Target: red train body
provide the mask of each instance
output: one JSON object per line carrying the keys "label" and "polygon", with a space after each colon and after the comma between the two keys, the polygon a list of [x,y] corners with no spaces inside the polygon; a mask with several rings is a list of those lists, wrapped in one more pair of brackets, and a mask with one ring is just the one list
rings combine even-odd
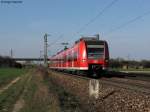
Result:
{"label": "red train body", "polygon": [[108,67],[109,58],[109,54],[108,45],[106,41],[97,39],[98,38],[81,38],[80,40],[76,41],[73,47],[69,48],[58,53],[50,58],[49,68],[61,70],[76,71],[85,71],[89,73],[89,74],[93,74],[98,75],[102,70],[106,70]]}

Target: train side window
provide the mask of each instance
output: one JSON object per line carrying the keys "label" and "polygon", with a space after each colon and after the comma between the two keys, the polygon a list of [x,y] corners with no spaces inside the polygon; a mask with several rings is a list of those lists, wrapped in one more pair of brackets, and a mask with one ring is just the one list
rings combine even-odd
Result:
{"label": "train side window", "polygon": [[76,61],[77,59],[77,52],[74,52],[73,56],[73,60]]}
{"label": "train side window", "polygon": [[63,55],[63,62],[65,62],[65,55]]}
{"label": "train side window", "polygon": [[68,53],[67,58],[69,62],[71,58],[70,56],[70,53]]}
{"label": "train side window", "polygon": [[66,55],[64,55],[64,62],[66,62]]}

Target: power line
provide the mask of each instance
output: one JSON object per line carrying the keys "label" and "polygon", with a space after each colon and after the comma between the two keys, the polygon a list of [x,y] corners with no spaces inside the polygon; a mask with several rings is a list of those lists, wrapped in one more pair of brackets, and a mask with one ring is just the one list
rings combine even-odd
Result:
{"label": "power line", "polygon": [[[73,37],[78,34],[82,32],[84,30],[92,23],[99,17],[104,14],[105,10],[106,11],[115,4],[118,0],[113,0],[113,1],[103,8],[95,17],[90,20],[89,19],[89,23],[88,21],[84,26],[83,24],[83,27],[78,30],[74,35],[73,33]],[[52,46],[54,46],[55,43],[56,45],[56,41],[57,43],[60,39],[61,37],[62,39],[62,34],[61,36],[57,38],[58,39],[49,45],[50,46],[54,45]],[[73,40],[73,39],[72,38],[72,40]]]}
{"label": "power line", "polygon": [[[104,12],[108,10],[113,4],[114,4],[119,0],[113,0],[113,1],[103,8],[95,17],[88,21],[90,22],[87,23],[74,34],[73,33],[73,37],[77,34],[78,34],[82,31],[86,29],[86,27],[87,27],[92,23],[99,17],[103,14],[104,14]],[[56,39],[56,41],[55,41],[48,46],[51,46],[55,44],[57,43],[55,42],[58,42],[60,39],[61,38],[64,36],[62,35]]]}
{"label": "power line", "polygon": [[136,17],[126,22],[115,28],[111,30],[107,33],[106,32],[105,36],[110,34],[128,25],[140,19],[145,16],[146,16],[150,14],[150,11],[147,12],[142,15]]}
{"label": "power line", "polygon": [[57,43],[59,40],[63,38],[63,34],[61,35],[54,41],[48,45],[48,47],[53,45]]}
{"label": "power line", "polygon": [[114,0],[110,3],[99,12],[95,17],[90,20],[89,21],[89,22],[85,24],[82,28],[81,28],[75,33],[78,34],[82,32],[82,31],[86,29],[86,27],[87,27],[92,23],[99,17],[104,14],[105,10],[106,11],[115,4],[118,0]]}
{"label": "power line", "polygon": [[[74,37],[78,34],[82,32],[84,30],[92,23],[99,17],[104,14],[105,10],[106,11],[114,5],[118,0],[113,0],[113,1],[103,8],[95,17],[88,21],[90,22],[87,23],[75,33],[73,34],[73,38]],[[71,41],[73,41],[72,39]]]}
{"label": "power line", "polygon": [[[61,40],[63,38],[64,38],[63,34],[61,35],[54,41],[49,44],[48,45],[49,48],[53,48],[55,45],[59,45],[56,43]],[[62,44],[60,43],[59,43],[60,45]]]}

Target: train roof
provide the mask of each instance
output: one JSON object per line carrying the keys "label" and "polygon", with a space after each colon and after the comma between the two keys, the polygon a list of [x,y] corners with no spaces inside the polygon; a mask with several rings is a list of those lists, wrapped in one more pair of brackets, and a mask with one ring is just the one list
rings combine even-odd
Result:
{"label": "train roof", "polygon": [[100,39],[96,37],[81,37],[79,40],[75,41],[75,44],[81,41],[98,41]]}
{"label": "train roof", "polygon": [[[84,41],[88,44],[93,44],[106,42],[103,40],[99,40],[99,36],[95,37],[81,37],[79,40],[75,41],[75,43],[71,48],[75,45],[81,41]],[[68,50],[68,48],[66,49],[64,49],[58,52],[54,55],[51,57],[53,57],[59,54],[64,51]],[[70,49],[70,48],[69,47],[69,49]]]}
{"label": "train roof", "polygon": [[90,44],[91,42],[91,44],[94,43],[106,42],[103,40],[99,40],[99,37],[83,37],[79,39],[80,40],[75,41],[75,44],[79,43],[81,41],[85,41],[85,42]]}

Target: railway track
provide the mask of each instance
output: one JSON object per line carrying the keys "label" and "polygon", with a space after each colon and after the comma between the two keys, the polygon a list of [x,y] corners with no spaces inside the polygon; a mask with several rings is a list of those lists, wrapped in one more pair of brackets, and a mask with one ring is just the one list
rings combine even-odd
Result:
{"label": "railway track", "polygon": [[150,74],[144,73],[128,73],[118,72],[114,72],[110,71],[110,74],[109,72],[108,77],[117,77],[129,79],[136,80],[146,81],[150,82]]}
{"label": "railway track", "polygon": [[[123,76],[123,77],[120,76],[119,78],[118,75],[116,77],[114,74],[110,77],[104,77],[97,79],[94,80],[99,80],[100,84],[103,84],[115,87],[122,89],[127,89],[132,91],[139,92],[150,95],[150,82],[148,81],[138,79],[140,78],[135,78],[134,80],[134,77],[130,78],[130,77]],[[92,79],[92,78],[84,76],[78,75],[76,75],[68,73],[57,72],[57,73],[61,73],[61,74],[77,78],[86,80],[88,81]],[[148,78],[146,77],[144,76],[144,78]],[[134,75],[136,75],[135,73]]]}
{"label": "railway track", "polygon": [[129,79],[117,78],[108,78],[110,79],[106,78],[102,78],[101,80],[100,78],[100,83],[113,86],[118,87],[122,89],[126,89],[138,92],[141,92],[145,94],[149,94],[150,96],[150,83],[148,82],[136,80]]}

